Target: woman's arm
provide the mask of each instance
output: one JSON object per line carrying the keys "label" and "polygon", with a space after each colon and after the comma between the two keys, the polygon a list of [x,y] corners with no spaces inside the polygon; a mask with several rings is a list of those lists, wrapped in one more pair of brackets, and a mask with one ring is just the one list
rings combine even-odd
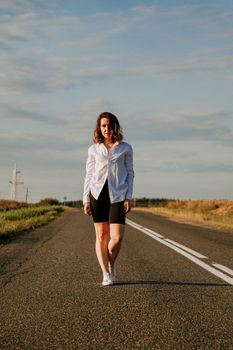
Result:
{"label": "woman's arm", "polygon": [[125,199],[124,203],[124,207],[125,213],[126,213],[130,212],[131,208],[131,200],[127,199]]}
{"label": "woman's arm", "polygon": [[130,200],[132,199],[133,189],[134,174],[133,165],[133,150],[131,146],[130,147],[127,153],[126,154],[125,162],[127,173],[127,177],[128,189],[126,195],[126,199]]}
{"label": "woman's arm", "polygon": [[91,215],[91,207],[89,202],[85,202],[87,203],[84,203],[84,213],[87,215]]}
{"label": "woman's arm", "polygon": [[89,195],[90,189],[90,184],[95,168],[95,159],[89,148],[88,153],[88,157],[86,163],[86,173],[84,181],[84,186],[83,199],[83,203],[89,203],[90,201]]}

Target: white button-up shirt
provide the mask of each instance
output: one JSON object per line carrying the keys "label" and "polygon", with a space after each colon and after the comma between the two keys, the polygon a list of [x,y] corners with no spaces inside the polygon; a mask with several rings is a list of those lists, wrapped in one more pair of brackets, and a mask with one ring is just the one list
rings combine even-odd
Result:
{"label": "white button-up shirt", "polygon": [[90,202],[89,193],[91,193],[96,200],[98,198],[105,183],[108,179],[108,185],[110,201],[112,203],[120,202],[126,199],[132,199],[133,185],[134,174],[133,165],[133,151],[131,145],[126,142],[116,142],[109,151],[103,143],[94,144],[88,148],[88,156],[86,164],[86,173],[84,183],[83,203]]}

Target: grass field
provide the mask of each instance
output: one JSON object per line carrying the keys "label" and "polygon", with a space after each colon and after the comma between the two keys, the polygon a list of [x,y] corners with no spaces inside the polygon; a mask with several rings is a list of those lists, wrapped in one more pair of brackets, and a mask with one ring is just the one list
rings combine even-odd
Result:
{"label": "grass field", "polygon": [[227,200],[169,200],[161,202],[159,206],[143,207],[137,207],[132,210],[141,210],[151,212],[155,214],[163,215],[173,220],[214,228],[228,231],[233,232],[233,201]]}
{"label": "grass field", "polygon": [[[137,207],[132,210],[142,210],[165,216],[172,220],[199,225],[233,232],[233,201],[225,200],[163,200],[157,205],[146,207]],[[17,202],[0,200],[0,237],[1,239],[10,235],[13,235],[25,230],[33,229],[49,222],[65,210],[65,207],[58,205],[31,205],[24,202]]]}
{"label": "grass field", "polygon": [[30,206],[18,205],[18,209],[13,209],[5,208],[1,209],[0,214],[0,239],[10,235],[13,235],[24,230],[33,229],[47,223],[56,217],[60,212],[64,211],[64,207],[58,205]]}

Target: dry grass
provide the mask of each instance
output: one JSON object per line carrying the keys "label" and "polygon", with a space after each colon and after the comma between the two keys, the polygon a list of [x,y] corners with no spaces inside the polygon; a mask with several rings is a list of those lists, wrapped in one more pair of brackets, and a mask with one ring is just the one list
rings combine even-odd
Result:
{"label": "dry grass", "polygon": [[63,211],[65,207],[59,206],[46,206],[30,207],[26,208],[23,206],[18,209],[4,210],[0,212],[0,238],[3,238],[7,236],[15,234],[22,231],[35,228],[47,223],[53,219]]}
{"label": "dry grass", "polygon": [[141,210],[151,212],[155,214],[164,215],[170,219],[176,221],[189,223],[228,231],[233,232],[233,201],[227,200],[168,200],[163,202],[158,206],[143,208],[137,207],[132,210]]}
{"label": "dry grass", "polygon": [[3,211],[13,210],[16,209],[28,207],[31,205],[26,202],[22,202],[11,200],[0,199],[0,212]]}

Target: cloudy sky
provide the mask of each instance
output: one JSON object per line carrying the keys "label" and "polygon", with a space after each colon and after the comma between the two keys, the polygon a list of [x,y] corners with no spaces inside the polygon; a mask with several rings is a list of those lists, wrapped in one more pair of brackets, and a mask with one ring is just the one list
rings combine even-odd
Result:
{"label": "cloudy sky", "polygon": [[54,197],[62,200],[65,195],[68,200],[81,199],[87,150],[92,141],[92,134],[98,114],[103,111],[110,111],[117,115],[123,127],[125,140],[132,144],[134,151],[135,182],[134,197],[201,198],[220,198],[233,199],[233,2],[226,0],[144,0],[50,0],[0,0],[0,198],[9,198],[11,173],[15,162],[20,172],[18,180],[25,183],[19,186],[19,199],[24,200],[27,187],[29,191],[29,201],[34,202],[46,197]]}

